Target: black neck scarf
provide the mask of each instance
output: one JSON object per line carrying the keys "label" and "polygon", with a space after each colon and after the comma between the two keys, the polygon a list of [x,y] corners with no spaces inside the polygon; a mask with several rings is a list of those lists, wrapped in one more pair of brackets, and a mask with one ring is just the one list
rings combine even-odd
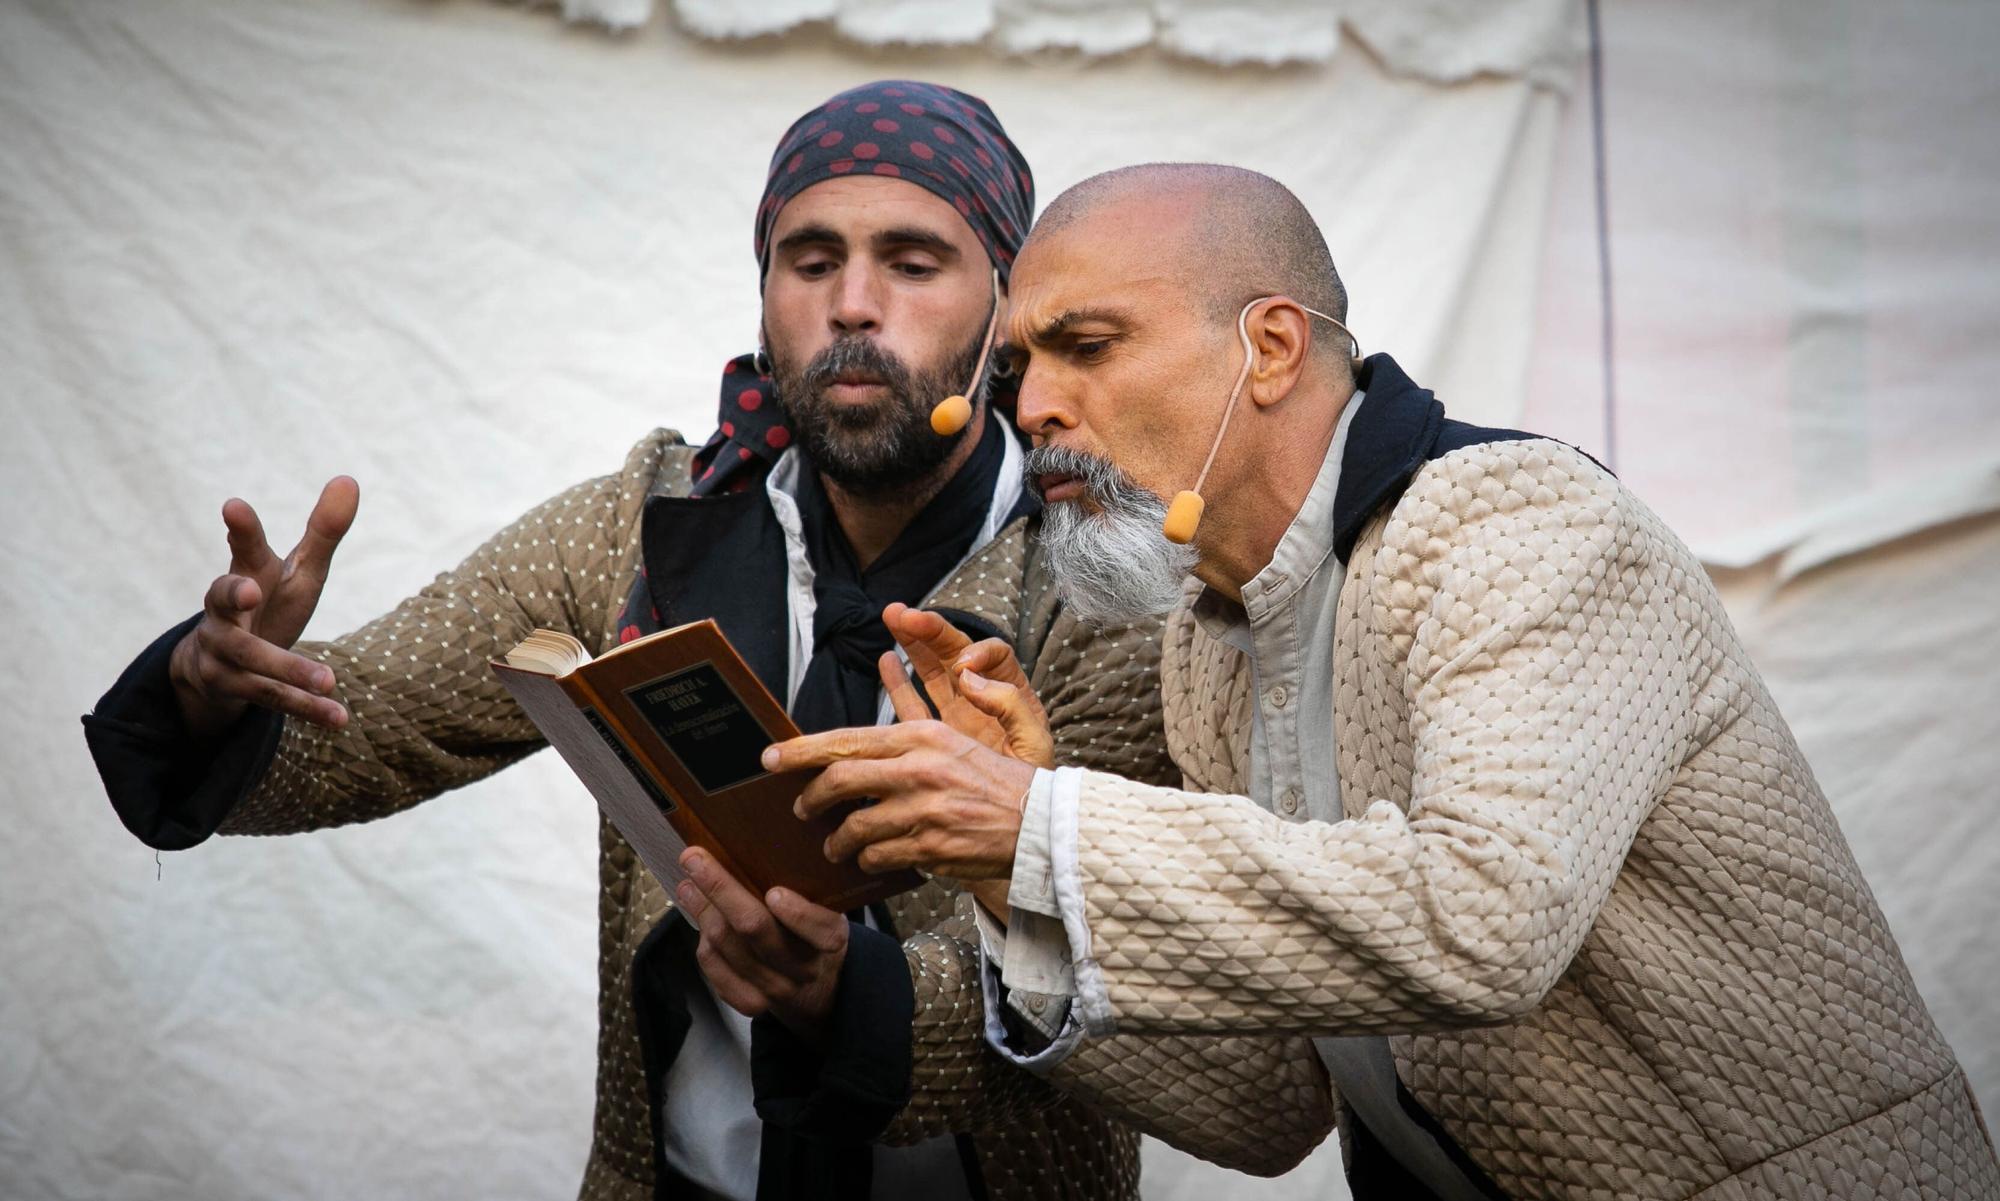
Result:
{"label": "black neck scarf", "polygon": [[865,569],[859,566],[816,471],[802,463],[797,497],[806,551],[814,572],[813,652],[790,712],[803,732],[876,724],[880,692],[878,658],[895,644],[880,616],[892,601],[917,606],[959,563],[971,549],[985,523],[1004,458],[1003,440],[1010,436],[989,410],[978,444],[965,463],[880,556]]}

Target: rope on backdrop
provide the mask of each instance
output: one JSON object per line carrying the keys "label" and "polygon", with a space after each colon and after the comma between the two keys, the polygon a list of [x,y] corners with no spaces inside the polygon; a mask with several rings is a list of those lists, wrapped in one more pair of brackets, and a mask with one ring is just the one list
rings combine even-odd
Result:
{"label": "rope on backdrop", "polygon": [[1603,381],[1603,449],[1605,466],[1615,474],[1618,468],[1617,457],[1614,359],[1613,289],[1608,224],[1608,181],[1606,165],[1602,41],[1598,0],[1586,0],[1589,41],[1589,68],[1595,198],[1595,216],[1600,288],[1601,354]]}

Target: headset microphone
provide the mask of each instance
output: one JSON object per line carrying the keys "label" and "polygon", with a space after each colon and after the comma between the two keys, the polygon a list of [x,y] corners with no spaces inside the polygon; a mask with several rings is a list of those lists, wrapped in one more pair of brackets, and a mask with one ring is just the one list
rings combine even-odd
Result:
{"label": "headset microphone", "polygon": [[997,269],[993,273],[993,306],[981,351],[972,376],[963,394],[949,396],[935,406],[930,416],[931,427],[937,435],[947,437],[955,435],[965,428],[972,418],[973,408],[968,396],[977,392],[997,330],[1000,285]]}
{"label": "headset microphone", "polygon": [[[1162,534],[1170,542],[1184,546],[1192,541],[1205,510],[1205,502],[1200,493],[1216,457],[1229,423],[1254,362],[1254,352],[1247,330],[1247,315],[1257,305],[1276,297],[1266,296],[1250,300],[1239,313],[1238,330],[1244,353],[1244,362],[1228,400],[1211,449],[1192,489],[1180,491],[1169,505],[1162,526]],[[1350,339],[1352,359],[1358,363],[1361,357],[1358,342],[1342,322],[1317,310],[1305,308],[1306,312],[1339,328]]]}

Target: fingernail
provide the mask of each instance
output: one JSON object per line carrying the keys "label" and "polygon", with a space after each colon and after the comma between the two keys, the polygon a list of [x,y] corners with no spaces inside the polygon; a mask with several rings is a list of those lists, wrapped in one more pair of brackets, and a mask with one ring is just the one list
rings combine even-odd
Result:
{"label": "fingernail", "polygon": [[805,820],[806,814],[801,803],[795,803],[793,807],[793,812],[796,818],[800,820]]}
{"label": "fingernail", "polygon": [[988,681],[976,672],[969,669],[961,671],[961,682],[970,686],[973,691],[980,691],[987,687]]}
{"label": "fingernail", "polygon": [[765,749],[760,756],[760,761],[765,771],[777,771],[781,756],[773,745]]}
{"label": "fingernail", "polygon": [[785,902],[786,896],[785,890],[781,888],[773,888],[766,895],[767,906],[774,908]]}
{"label": "fingernail", "polygon": [[676,895],[679,902],[683,907],[691,907],[694,902],[696,891],[692,885],[684,881],[676,887]]}

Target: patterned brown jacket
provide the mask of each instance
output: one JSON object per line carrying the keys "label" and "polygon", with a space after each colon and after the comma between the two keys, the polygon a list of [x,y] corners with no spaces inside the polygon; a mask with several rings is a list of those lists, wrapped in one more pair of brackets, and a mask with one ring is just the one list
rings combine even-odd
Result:
{"label": "patterned brown jacket", "polygon": [[[297,648],[332,667],[352,721],[337,733],[299,722],[250,723],[221,757],[256,764],[247,791],[209,787],[169,808],[131,797],[158,794],[160,781],[130,767],[133,751],[156,751],[162,730],[141,728],[107,703],[85,721],[93,751],[126,824],[147,843],[173,850],[211,833],[284,834],[381,818],[502,769],[545,745],[486,665],[535,626],[569,631],[597,653],[615,636],[615,616],[645,555],[642,528],[648,497],[685,493],[692,450],[675,434],[659,430],[634,445],[620,471],[581,483],[533,509],[415,595],[350,635]],[[911,1097],[882,1138],[900,1144],[948,1132],[970,1134],[990,1198],[1136,1197],[1139,1131],[1232,1167],[1271,1175],[1291,1167],[1333,1128],[1331,1097],[1302,1040],[1207,1036],[1106,1040],[1048,1081],[1005,1065],[983,1047],[977,949],[968,896],[937,880],[890,903],[915,992]],[[978,551],[935,592],[931,604],[974,614],[1011,636],[1062,729],[1060,759],[1138,779],[1163,779],[1168,771],[1158,709],[1159,625],[1089,633],[1061,611],[1023,519]],[[580,1197],[627,1201],[654,1195],[653,1126],[627,976],[636,950],[672,902],[615,830],[601,822],[598,1082],[592,1145]],[[157,666],[176,629],[148,651]]]}

